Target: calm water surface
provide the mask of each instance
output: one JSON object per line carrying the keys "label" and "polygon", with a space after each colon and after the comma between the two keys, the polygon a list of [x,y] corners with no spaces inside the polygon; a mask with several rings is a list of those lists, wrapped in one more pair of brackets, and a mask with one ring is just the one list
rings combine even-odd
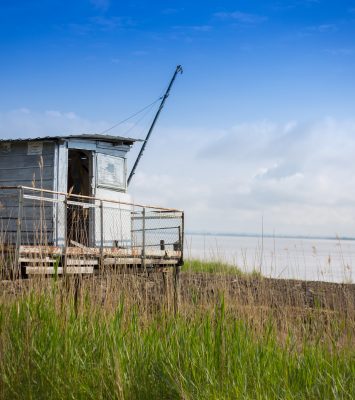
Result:
{"label": "calm water surface", "polygon": [[186,235],[185,252],[185,258],[197,258],[203,260],[215,260],[224,261],[237,266],[246,272],[256,270],[269,277],[340,282],[355,282],[355,241],[349,240],[340,240],[281,238],[239,237],[203,235]]}

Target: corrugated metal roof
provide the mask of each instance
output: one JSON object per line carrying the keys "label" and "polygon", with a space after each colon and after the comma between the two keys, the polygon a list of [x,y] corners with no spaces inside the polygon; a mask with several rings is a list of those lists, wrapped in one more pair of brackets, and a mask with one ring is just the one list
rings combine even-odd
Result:
{"label": "corrugated metal roof", "polygon": [[0,139],[0,142],[9,142],[32,141],[40,141],[47,140],[45,141],[58,140],[76,139],[83,140],[92,140],[111,143],[116,144],[124,143],[125,144],[132,144],[137,141],[142,141],[141,139],[137,139],[125,137],[116,136],[99,134],[80,134],[76,135],[56,136],[50,136],[31,138],[22,138],[8,139],[4,138]]}

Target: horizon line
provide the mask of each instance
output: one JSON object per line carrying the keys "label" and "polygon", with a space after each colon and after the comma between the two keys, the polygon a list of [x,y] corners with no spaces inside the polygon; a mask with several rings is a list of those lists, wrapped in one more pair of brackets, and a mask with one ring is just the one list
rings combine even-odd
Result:
{"label": "horizon line", "polygon": [[320,235],[307,235],[287,234],[253,233],[246,233],[234,232],[230,233],[226,232],[218,232],[188,231],[188,230],[184,233],[188,235],[212,236],[243,237],[266,238],[270,238],[293,239],[306,239],[329,240],[345,240],[354,241],[355,237],[347,236],[342,236],[334,235],[336,236],[326,235],[328,236]]}

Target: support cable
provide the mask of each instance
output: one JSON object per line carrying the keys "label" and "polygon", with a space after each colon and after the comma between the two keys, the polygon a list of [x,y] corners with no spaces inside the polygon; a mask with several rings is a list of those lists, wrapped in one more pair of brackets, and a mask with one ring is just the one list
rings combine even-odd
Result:
{"label": "support cable", "polygon": [[127,118],[119,122],[107,129],[101,132],[100,133],[100,134],[104,134],[127,121],[133,118],[141,113],[154,105],[161,100],[162,100],[163,96],[161,96],[153,102],[141,109]]}

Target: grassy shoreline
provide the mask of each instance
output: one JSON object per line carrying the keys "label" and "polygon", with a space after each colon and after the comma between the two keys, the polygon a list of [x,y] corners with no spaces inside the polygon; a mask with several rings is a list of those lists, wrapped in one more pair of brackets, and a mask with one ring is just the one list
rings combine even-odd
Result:
{"label": "grassy shoreline", "polygon": [[224,262],[218,261],[204,261],[197,259],[187,259],[184,264],[182,268],[182,272],[199,273],[223,274],[227,274],[234,275],[241,277],[257,277],[261,278],[262,274],[256,270],[251,272],[243,272],[239,267]]}
{"label": "grassy shoreline", "polygon": [[[221,272],[207,263],[204,272],[187,272],[183,273],[179,312],[176,316],[168,296],[165,292],[160,277],[151,278],[116,275],[83,281],[79,299],[75,300],[74,281],[34,280],[23,290],[11,295],[0,295],[0,399],[6,399],[241,399],[338,399],[351,399],[355,397],[355,344],[354,302],[350,292],[345,292],[339,303],[315,302],[311,305],[302,298],[292,287],[280,286],[278,294],[273,291],[268,280]],[[205,266],[197,264],[199,271]],[[284,293],[284,298],[279,298],[280,293]]]}

